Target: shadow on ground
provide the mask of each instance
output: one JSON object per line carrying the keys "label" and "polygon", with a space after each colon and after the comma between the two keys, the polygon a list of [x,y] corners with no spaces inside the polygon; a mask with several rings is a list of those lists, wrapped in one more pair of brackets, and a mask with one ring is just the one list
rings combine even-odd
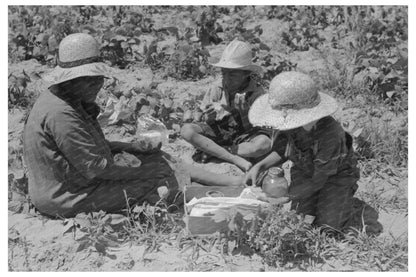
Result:
{"label": "shadow on ground", "polygon": [[378,221],[379,217],[379,213],[372,207],[362,200],[357,198],[353,198],[353,215],[350,223],[350,227],[352,227],[358,230],[363,230],[364,226],[367,234],[377,235],[383,232],[383,228],[382,224]]}

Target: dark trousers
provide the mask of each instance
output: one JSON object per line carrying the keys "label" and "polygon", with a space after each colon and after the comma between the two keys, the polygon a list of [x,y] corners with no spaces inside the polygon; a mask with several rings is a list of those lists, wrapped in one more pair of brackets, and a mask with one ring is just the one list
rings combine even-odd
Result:
{"label": "dark trousers", "polygon": [[[292,202],[291,207],[294,210],[298,213],[315,216],[314,224],[320,226],[326,225],[338,230],[346,228],[352,216],[353,208],[353,196],[358,187],[357,184],[358,177],[354,174],[353,175],[337,176],[333,176],[328,179],[323,188],[313,194],[310,197]],[[298,179],[290,186],[301,186],[310,185],[307,179],[301,181]]]}
{"label": "dark trousers", "polygon": [[[162,153],[148,155],[142,155],[138,156],[142,163],[138,169],[142,172],[141,177],[133,180],[120,180],[116,181],[108,180],[99,180],[96,188],[92,191],[81,201],[75,204],[72,209],[66,212],[63,216],[69,217],[81,212],[92,212],[102,210],[108,212],[119,212],[126,208],[127,204],[131,205],[136,204],[141,204],[145,201],[150,204],[154,204],[160,200],[157,188],[165,185],[170,190],[169,197],[165,200],[169,203],[172,203],[176,195],[181,191],[178,180],[173,170],[165,160]],[[179,201],[183,200],[183,197],[179,197]]]}

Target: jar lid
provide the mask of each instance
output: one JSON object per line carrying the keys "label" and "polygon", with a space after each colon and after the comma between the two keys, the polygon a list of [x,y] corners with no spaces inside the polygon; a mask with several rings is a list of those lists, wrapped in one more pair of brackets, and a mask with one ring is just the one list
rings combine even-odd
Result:
{"label": "jar lid", "polygon": [[283,177],[284,175],[284,170],[280,167],[271,167],[268,172],[269,172],[269,174],[276,176]]}

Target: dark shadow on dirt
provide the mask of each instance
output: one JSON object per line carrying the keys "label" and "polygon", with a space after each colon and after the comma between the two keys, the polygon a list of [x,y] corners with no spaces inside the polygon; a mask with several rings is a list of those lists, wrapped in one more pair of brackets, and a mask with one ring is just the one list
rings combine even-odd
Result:
{"label": "dark shadow on dirt", "polygon": [[353,228],[361,231],[365,227],[366,234],[379,235],[383,231],[383,227],[379,221],[378,223],[379,213],[375,209],[362,200],[357,198],[353,198],[353,214],[349,225]]}

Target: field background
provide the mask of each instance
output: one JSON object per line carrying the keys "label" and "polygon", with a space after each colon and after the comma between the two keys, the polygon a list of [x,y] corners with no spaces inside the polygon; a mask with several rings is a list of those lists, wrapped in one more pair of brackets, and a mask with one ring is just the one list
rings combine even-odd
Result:
{"label": "field background", "polygon": [[[104,6],[44,6],[9,6],[8,68],[9,208],[9,271],[34,270],[77,270],[216,271],[320,270],[377,271],[408,271],[407,213],[408,208],[408,11],[406,6],[212,6],[126,6],[120,7]],[[27,200],[27,180],[23,166],[21,137],[24,120],[37,97],[48,86],[41,78],[55,67],[58,46],[63,37],[73,32],[88,32],[99,41],[103,58],[112,68],[114,78],[107,80],[97,100],[103,111],[100,122],[109,139],[128,141],[136,140],[135,132],[150,128],[162,130],[169,138],[162,149],[174,156],[191,163],[192,147],[181,139],[178,132],[183,122],[200,121],[200,112],[197,107],[207,87],[221,75],[209,63],[218,60],[226,44],[236,37],[253,45],[254,61],[265,69],[265,74],[258,79],[267,87],[272,77],[284,71],[296,70],[310,74],[323,90],[337,98],[341,106],[335,116],[354,137],[361,173],[357,198],[369,205],[356,220],[369,226],[337,240],[309,229],[300,218],[285,210],[278,210],[266,220],[259,222],[259,228],[247,230],[242,225],[234,226],[234,235],[229,237],[187,238],[180,212],[167,213],[166,207],[134,207],[124,216],[99,214],[81,215],[74,219],[51,220],[37,215]],[[231,174],[243,174],[236,167],[219,162],[203,165],[209,170]],[[149,114],[160,121],[151,120]]]}

